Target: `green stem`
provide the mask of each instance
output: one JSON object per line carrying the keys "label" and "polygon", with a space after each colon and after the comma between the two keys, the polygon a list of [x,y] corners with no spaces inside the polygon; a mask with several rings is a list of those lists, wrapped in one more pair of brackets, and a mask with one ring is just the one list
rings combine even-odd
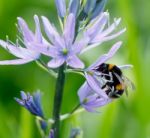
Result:
{"label": "green stem", "polygon": [[78,105],[76,105],[70,113],[71,116],[81,105],[80,102]]}
{"label": "green stem", "polygon": [[65,79],[65,72],[64,74],[65,65],[62,65],[59,69],[58,76],[56,84],[55,94],[54,101],[53,111],[53,115],[54,125],[53,123],[52,128],[54,131],[54,136],[55,138],[59,138],[60,136],[59,137],[60,133],[59,135],[60,131],[59,133],[60,129],[59,130],[60,126],[60,113],[62,101],[63,96],[63,92]]}
{"label": "green stem", "polygon": [[[75,112],[68,113],[61,115],[60,116],[60,120],[63,121],[67,119],[68,119],[73,116],[81,113],[85,111],[85,109],[84,108],[80,108],[80,109],[73,111]],[[54,122],[54,120],[53,119],[49,119],[46,121],[50,124],[53,124]]]}
{"label": "green stem", "polygon": [[36,61],[37,65],[47,72],[52,76],[55,78],[57,78],[57,75],[53,70],[49,69],[47,65],[40,59]]}

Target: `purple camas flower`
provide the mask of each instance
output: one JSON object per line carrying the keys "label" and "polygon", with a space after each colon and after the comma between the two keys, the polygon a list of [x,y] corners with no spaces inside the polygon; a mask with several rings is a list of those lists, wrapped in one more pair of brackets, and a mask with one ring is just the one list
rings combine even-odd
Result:
{"label": "purple camas flower", "polygon": [[[35,14],[34,18],[36,26],[35,34],[29,29],[27,24],[26,23],[23,19],[19,17],[18,20],[18,27],[19,31],[21,34],[23,38],[24,39],[19,41],[21,41],[21,44],[18,43],[18,38],[16,44],[14,44],[8,40],[6,42],[2,40],[0,40],[0,44],[4,49],[9,50],[7,51],[18,58],[14,60],[8,60],[0,61],[0,65],[7,65],[24,64],[38,59],[39,58],[41,53],[47,54],[47,47],[48,43],[46,41],[42,36],[40,28],[39,20],[37,16]],[[21,39],[20,37],[19,39]]]}
{"label": "purple camas flower", "polygon": [[[111,103],[111,99],[109,97],[105,97],[105,98],[96,93],[90,86],[86,81],[80,88],[78,91],[78,95],[80,100],[81,105],[88,111],[91,112],[95,112],[95,108],[97,108],[105,105],[109,103],[110,101]],[[101,92],[106,93],[101,89],[100,88]]]}
{"label": "purple camas flower", "polygon": [[21,99],[15,98],[15,99],[19,104],[25,108],[32,114],[36,116],[38,116],[42,118],[44,118],[44,117],[41,105],[41,96],[40,92],[38,92],[34,93],[34,94],[33,96],[28,93],[26,94],[25,92],[21,91]]}
{"label": "purple camas flower", "polygon": [[53,57],[52,58],[52,59],[48,64],[49,67],[52,68],[56,68],[60,66],[65,63],[69,66],[73,68],[83,68],[84,66],[83,62],[77,57],[77,54],[80,53],[80,52],[83,47],[83,46],[87,45],[89,39],[87,37],[78,41],[75,40],[75,17],[73,14],[69,14],[69,15],[67,18],[65,26],[63,32],[62,36],[57,32],[55,27],[51,25],[51,24],[46,17],[42,17],[43,22],[45,30],[46,33],[48,37],[52,44],[51,48],[50,46],[49,49],[49,56]]}
{"label": "purple camas flower", "polygon": [[115,38],[122,34],[125,30],[125,29],[122,30],[116,33],[110,35],[116,28],[118,25],[121,19],[117,19],[111,26],[105,29],[104,29],[108,21],[108,13],[105,12],[100,14],[97,18],[92,20],[83,32],[83,36],[81,36],[81,40],[77,40],[77,37],[75,37],[75,29],[76,23],[74,14],[69,14],[66,20],[66,24],[65,25],[62,36],[58,33],[56,29],[49,21],[46,17],[42,17],[43,22],[46,34],[51,42],[51,46],[48,48],[49,56],[53,58],[52,59],[47,65],[51,68],[56,68],[60,66],[65,63],[69,66],[73,68],[81,68],[85,67],[81,60],[77,57],[77,54],[79,54],[102,43],[103,42],[114,39]]}
{"label": "purple camas flower", "polygon": [[105,62],[111,58],[113,57],[120,47],[122,43],[123,42],[116,42],[118,43],[114,44],[107,54],[105,54],[99,57],[98,60],[85,70],[85,76],[86,80],[85,82],[80,88],[78,92],[78,94],[80,101],[81,105],[88,111],[93,112],[95,112],[95,108],[97,108],[105,105],[109,103],[115,98],[119,98],[124,92],[125,90],[126,94],[128,94],[127,91],[128,85],[133,91],[135,88],[135,87],[133,83],[125,76],[123,74],[121,70],[124,69],[130,68],[133,66],[131,65],[126,65],[118,66],[111,64],[106,64]]}
{"label": "purple camas flower", "polygon": [[112,57],[117,51],[120,47],[122,43],[123,42],[117,42],[109,51],[108,53],[101,56],[100,57],[96,62],[86,69],[85,74],[86,81],[81,87],[78,92],[79,98],[80,98],[80,102],[83,106],[83,107],[89,111],[95,111],[94,108],[100,107],[110,102],[111,102],[111,98],[107,95],[104,89],[102,89],[102,87],[105,83],[105,82],[100,75],[101,72],[96,71],[97,67],[104,63]]}

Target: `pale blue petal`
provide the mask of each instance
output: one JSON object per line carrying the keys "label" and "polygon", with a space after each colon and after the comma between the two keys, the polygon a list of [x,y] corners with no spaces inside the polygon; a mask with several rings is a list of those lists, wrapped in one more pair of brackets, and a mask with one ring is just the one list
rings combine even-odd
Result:
{"label": "pale blue petal", "polygon": [[29,28],[28,27],[28,26],[24,20],[25,19],[23,19],[20,17],[16,18],[18,19],[18,23],[20,28],[19,27],[20,30],[19,31],[23,34],[24,42],[26,43],[27,42],[34,41],[34,36],[32,30],[31,32]]}
{"label": "pale blue petal", "polygon": [[89,27],[85,33],[85,35],[88,35],[91,39],[92,40],[97,34],[97,33],[101,32],[101,31],[106,23],[107,23],[108,19],[108,13],[106,12],[102,13],[97,19],[98,20],[94,20],[95,21],[93,25],[93,21],[91,23],[89,26]]}
{"label": "pale blue petal", "polygon": [[61,58],[56,58],[52,59],[52,60],[48,62],[48,67],[53,68],[57,68],[61,66],[65,61],[65,59]]}
{"label": "pale blue petal", "polygon": [[67,18],[64,30],[64,35],[63,33],[64,38],[67,43],[68,44],[72,43],[74,39],[75,31],[75,16],[73,14],[69,14],[68,18]]}
{"label": "pale blue petal", "polygon": [[75,42],[73,46],[72,46],[74,53],[78,54],[79,53],[86,47],[84,46],[87,46],[89,42],[90,38],[89,40],[89,37],[84,37],[86,38],[82,38],[79,42]]}
{"label": "pale blue petal", "polygon": [[19,65],[27,63],[33,61],[33,59],[17,59],[13,60],[8,60],[0,61],[0,65]]}
{"label": "pale blue petal", "polygon": [[70,0],[69,9],[69,13],[73,13],[76,17],[77,15],[80,4],[80,1],[78,0]]}
{"label": "pale blue petal", "polygon": [[112,101],[109,97],[108,99],[95,97],[96,98],[91,100],[89,99],[91,101],[87,102],[86,106],[93,107],[93,108],[97,108],[105,105],[111,102]]}
{"label": "pale blue petal", "polygon": [[91,16],[92,19],[99,15],[104,9],[105,5],[107,1],[108,0],[101,0],[100,2],[96,4],[95,8],[92,14],[92,18]]}
{"label": "pale blue petal", "polygon": [[30,48],[31,49],[35,52],[45,54],[43,55],[50,56],[50,54],[49,49],[54,46],[50,45],[49,43],[48,45],[39,43],[31,42],[32,43],[28,43],[28,45]]}
{"label": "pale blue petal", "polygon": [[35,41],[39,43],[42,43],[42,33],[41,32],[39,19],[37,15],[34,15],[35,24],[36,24],[35,37]]}
{"label": "pale blue petal", "polygon": [[97,61],[88,68],[87,70],[90,70],[102,64],[103,63],[104,63],[108,60],[113,57],[120,47],[122,43],[120,40],[119,42],[115,43],[109,51],[108,53],[103,55],[99,57]]}
{"label": "pale blue petal", "polygon": [[78,95],[81,103],[83,103],[83,101],[88,97],[86,96],[90,95],[92,90],[87,83],[86,81],[79,89],[78,91]]}
{"label": "pale blue petal", "polygon": [[115,19],[113,24],[110,25],[106,30],[99,34],[97,35],[103,36],[103,37],[108,35],[115,30],[121,21],[121,18],[117,18],[119,19]]}
{"label": "pale blue petal", "polygon": [[2,40],[0,40],[0,47],[1,45],[4,49],[9,50],[7,51],[19,58],[24,58],[24,55],[23,57],[21,50],[20,52],[20,47],[15,46],[11,44],[9,44],[9,43]]}
{"label": "pale blue petal", "polygon": [[49,48],[48,51],[50,57],[56,58],[60,55],[59,48],[54,46],[53,46]]}
{"label": "pale blue petal", "polygon": [[52,26],[50,22],[46,17],[42,16],[42,19],[44,27],[45,32],[47,36],[52,43],[54,43],[55,40],[59,35],[55,27],[53,25]]}
{"label": "pale blue petal", "polygon": [[98,81],[92,76],[86,73],[85,72],[85,76],[87,81],[89,85],[93,90],[95,92],[102,97],[106,98],[107,100],[108,96],[106,94],[101,88],[99,81]]}
{"label": "pale blue petal", "polygon": [[24,101],[20,99],[15,97],[16,98],[14,98],[16,102],[20,104],[22,106],[23,106],[25,105]]}
{"label": "pale blue petal", "polygon": [[94,10],[96,3],[97,0],[87,0],[86,4],[84,8],[84,12],[87,14],[88,14]]}
{"label": "pale blue petal", "polygon": [[23,100],[27,99],[27,96],[25,92],[23,91],[20,92],[21,97]]}
{"label": "pale blue petal", "polygon": [[56,5],[58,13],[60,17],[64,17],[66,14],[66,5],[65,0],[55,0]]}
{"label": "pale blue petal", "polygon": [[84,68],[84,64],[78,57],[74,55],[74,56],[69,57],[69,58],[66,62],[68,63],[66,64],[73,68],[82,68],[80,69]]}
{"label": "pale blue petal", "polygon": [[102,43],[103,42],[112,40],[116,38],[122,34],[126,31],[126,28],[125,28],[120,31],[109,36],[104,37],[103,35],[95,37],[93,41],[92,39],[92,43]]}

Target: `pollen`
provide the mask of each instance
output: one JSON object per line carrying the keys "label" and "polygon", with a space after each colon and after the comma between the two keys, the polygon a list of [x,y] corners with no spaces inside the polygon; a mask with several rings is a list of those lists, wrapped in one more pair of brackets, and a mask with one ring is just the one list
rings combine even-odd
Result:
{"label": "pollen", "polygon": [[116,85],[116,89],[119,90],[123,90],[124,88],[124,84],[123,86],[120,82],[120,84]]}
{"label": "pollen", "polygon": [[113,64],[109,64],[108,69],[108,70],[112,70],[115,65]]}

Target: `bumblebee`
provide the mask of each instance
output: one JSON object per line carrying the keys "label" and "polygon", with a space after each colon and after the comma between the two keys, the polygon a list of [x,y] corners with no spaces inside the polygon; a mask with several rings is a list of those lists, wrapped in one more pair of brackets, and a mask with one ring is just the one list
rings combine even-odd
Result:
{"label": "bumblebee", "polygon": [[101,87],[106,93],[110,98],[118,98],[122,95],[125,91],[127,96],[128,95],[127,90],[128,85],[130,85],[134,90],[134,86],[133,84],[128,78],[124,76],[120,68],[117,66],[113,64],[108,64],[104,63],[102,64],[95,69],[98,73],[99,72],[101,79],[102,80]]}

